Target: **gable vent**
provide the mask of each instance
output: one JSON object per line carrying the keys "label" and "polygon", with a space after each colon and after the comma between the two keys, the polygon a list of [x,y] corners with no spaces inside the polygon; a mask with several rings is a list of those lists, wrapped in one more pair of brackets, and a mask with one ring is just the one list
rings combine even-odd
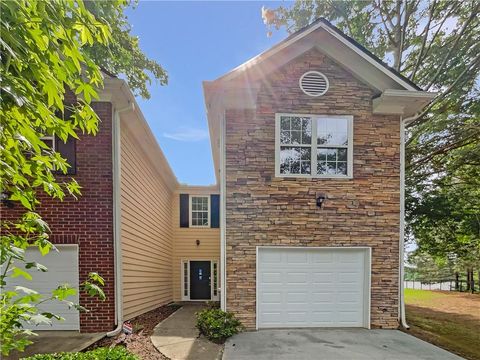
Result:
{"label": "gable vent", "polygon": [[309,71],[302,75],[299,81],[300,88],[307,95],[316,97],[324,95],[327,91],[329,87],[329,82],[326,76],[320,72],[314,71]]}

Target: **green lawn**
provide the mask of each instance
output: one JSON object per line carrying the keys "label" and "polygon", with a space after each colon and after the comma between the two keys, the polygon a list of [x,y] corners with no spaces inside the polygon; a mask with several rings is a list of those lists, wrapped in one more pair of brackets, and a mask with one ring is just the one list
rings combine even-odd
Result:
{"label": "green lawn", "polygon": [[407,332],[466,358],[474,360],[480,360],[480,295],[454,292],[405,289],[405,299],[406,305],[407,321],[411,328]]}

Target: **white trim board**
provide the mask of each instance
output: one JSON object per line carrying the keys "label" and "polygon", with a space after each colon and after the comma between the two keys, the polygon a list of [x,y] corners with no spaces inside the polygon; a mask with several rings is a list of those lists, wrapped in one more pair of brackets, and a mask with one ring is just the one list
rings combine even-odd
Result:
{"label": "white trim board", "polygon": [[[348,180],[353,178],[353,147],[354,119],[353,115],[337,115],[315,114],[282,113],[281,113],[275,113],[275,177],[282,178],[312,178],[335,179],[344,179]],[[296,146],[294,145],[284,145],[280,143],[280,122],[282,116],[289,116],[308,117],[312,119],[311,129],[312,133],[311,138],[312,138],[310,148],[312,149],[311,156],[311,170],[312,174],[280,174],[280,146]],[[325,174],[316,174],[317,164],[317,160],[316,151],[317,147],[329,147],[327,146],[317,146],[317,124],[316,119],[322,119],[320,118],[333,119],[345,119],[348,123],[348,144],[346,148],[347,150],[347,175]],[[340,146],[331,145],[330,148],[337,148]]]}
{"label": "white trim board", "polygon": [[[216,258],[184,258],[180,260],[180,274],[181,278],[180,285],[181,297],[182,301],[202,302],[207,301],[218,301],[220,297],[220,290],[218,286],[220,278],[220,261]],[[206,261],[210,262],[210,299],[190,299],[190,261]],[[187,275],[188,283],[188,296],[185,296],[184,291],[185,282],[184,281],[184,265],[186,262],[188,264],[187,269],[188,273]],[[218,295],[214,296],[214,263],[218,264],[217,265],[217,294]]]}

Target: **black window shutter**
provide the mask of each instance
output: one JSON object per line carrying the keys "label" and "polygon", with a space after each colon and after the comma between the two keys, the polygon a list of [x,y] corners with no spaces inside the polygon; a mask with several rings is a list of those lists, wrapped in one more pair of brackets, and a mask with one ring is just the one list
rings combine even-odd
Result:
{"label": "black window shutter", "polygon": [[[56,151],[60,153],[61,155],[67,162],[70,166],[67,170],[67,175],[72,175],[76,174],[76,139],[70,136],[69,135],[66,142],[55,136],[55,143]],[[60,170],[59,173],[63,173]]]}
{"label": "black window shutter", "polygon": [[217,194],[212,194],[211,197],[211,205],[210,203],[211,209],[211,228],[219,228],[220,226],[220,196]]}
{"label": "black window shutter", "polygon": [[188,228],[189,226],[189,195],[187,194],[180,194],[180,227]]}

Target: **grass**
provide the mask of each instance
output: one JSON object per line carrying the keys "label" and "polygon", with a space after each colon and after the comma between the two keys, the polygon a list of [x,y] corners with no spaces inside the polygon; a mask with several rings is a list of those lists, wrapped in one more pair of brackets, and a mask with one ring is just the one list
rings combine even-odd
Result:
{"label": "grass", "polygon": [[448,297],[448,293],[444,292],[435,291],[431,291],[415,289],[405,289],[405,301],[410,304],[415,303],[422,303],[428,305],[433,301],[440,300],[445,297]]}
{"label": "grass", "polygon": [[455,353],[468,359],[475,360],[480,360],[480,350],[478,346],[480,342],[480,295],[443,291],[434,291],[411,289],[405,289],[405,299],[406,305],[407,321],[411,327],[408,333]]}

